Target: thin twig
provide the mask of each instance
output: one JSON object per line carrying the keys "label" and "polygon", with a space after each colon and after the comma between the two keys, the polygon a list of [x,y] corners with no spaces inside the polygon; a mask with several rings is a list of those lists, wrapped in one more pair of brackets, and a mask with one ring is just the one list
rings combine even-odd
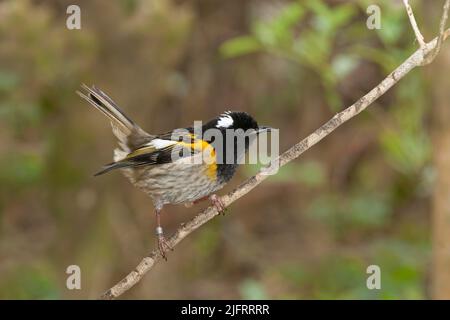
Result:
{"label": "thin twig", "polygon": [[448,18],[448,14],[450,7],[450,0],[446,0],[443,7],[443,11],[442,16],[440,21],[439,32],[438,41],[436,47],[427,59],[426,64],[431,63],[440,51],[445,35],[445,28]]}
{"label": "thin twig", "polygon": [[[450,0],[446,0],[444,7],[444,11],[440,23],[440,29],[439,36],[435,38],[429,43],[425,43],[417,25],[411,8],[407,0],[403,0],[413,29],[421,47],[391,73],[374,88],[355,103],[339,113],[311,134],[285,152],[276,159],[272,161],[271,167],[276,166],[280,167],[285,165],[298,157],[307,150],[316,144],[344,123],[364,110],[385,93],[413,69],[423,65],[432,61],[435,57],[441,48],[442,42],[450,36],[450,29],[445,30],[445,26],[448,18],[448,13],[450,6]],[[119,282],[102,295],[101,299],[113,299],[118,297],[139,282],[146,273],[157,263],[161,260],[161,256],[158,250],[154,250],[138,264],[138,266]],[[174,235],[168,240],[168,244],[173,248],[186,237],[201,226],[219,214],[215,206],[210,206],[178,229]],[[268,177],[267,170],[263,169],[254,176],[247,180],[234,190],[220,198],[226,208],[232,203],[249,192]],[[433,58],[428,62],[430,55]]]}
{"label": "thin twig", "polygon": [[403,0],[404,5],[405,7],[413,30],[420,47],[422,50],[425,46],[425,41],[423,36],[418,26],[412,9],[409,3],[409,0]]}

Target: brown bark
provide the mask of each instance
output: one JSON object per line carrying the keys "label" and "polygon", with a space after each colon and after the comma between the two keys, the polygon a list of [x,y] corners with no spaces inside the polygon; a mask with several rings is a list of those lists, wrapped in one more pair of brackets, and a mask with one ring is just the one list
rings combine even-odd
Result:
{"label": "brown bark", "polygon": [[431,293],[432,299],[450,299],[450,123],[450,84],[448,80],[448,70],[450,70],[450,57],[447,55],[442,55],[434,67],[432,72],[433,82],[433,96],[434,100],[432,109],[433,119],[432,137],[433,141],[433,160],[436,173],[436,178],[432,202],[432,243],[433,249],[431,282],[432,280]]}

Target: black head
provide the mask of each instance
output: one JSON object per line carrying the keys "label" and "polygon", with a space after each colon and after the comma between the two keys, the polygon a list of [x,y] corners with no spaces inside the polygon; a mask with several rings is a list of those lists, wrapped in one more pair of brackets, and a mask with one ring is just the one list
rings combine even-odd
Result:
{"label": "black head", "polygon": [[216,118],[216,127],[220,129],[241,129],[245,131],[249,129],[258,130],[258,125],[255,119],[246,112],[237,112],[227,111]]}
{"label": "black head", "polygon": [[[221,130],[222,135],[222,139],[216,139],[207,135],[202,138],[212,144],[216,152],[216,156],[218,164],[217,170],[217,174],[221,181],[225,182],[231,179],[237,168],[239,161],[245,154],[249,147],[250,143],[256,139],[257,135],[262,132],[270,131],[269,127],[259,126],[256,120],[246,112],[228,111],[211,120],[203,126],[203,134],[209,129]],[[236,142],[243,137],[244,144]],[[228,135],[229,130],[233,131],[234,135]],[[232,156],[230,160],[230,152]]]}
{"label": "black head", "polygon": [[234,130],[241,129],[245,131],[250,129],[257,130],[259,129],[258,125],[255,119],[246,112],[227,111],[205,124],[204,129],[215,128],[221,130],[231,129]]}
{"label": "black head", "polygon": [[270,132],[272,128],[265,126],[259,126],[255,119],[246,112],[234,111],[226,111],[217,117],[209,121],[202,127],[202,131],[204,132],[209,129],[218,129],[224,132],[227,130],[235,130],[239,131],[241,130],[247,134],[249,133],[258,134],[264,132]]}

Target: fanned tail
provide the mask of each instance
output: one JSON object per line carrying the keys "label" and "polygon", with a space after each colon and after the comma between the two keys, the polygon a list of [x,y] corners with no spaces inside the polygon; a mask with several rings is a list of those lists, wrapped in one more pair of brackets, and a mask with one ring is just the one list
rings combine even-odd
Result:
{"label": "fanned tail", "polygon": [[114,154],[114,162],[111,163],[104,166],[102,170],[94,175],[99,175],[105,173],[113,169],[119,168],[123,168],[128,166],[125,162],[121,162],[128,154],[147,142],[151,141],[154,137],[146,132],[142,129],[126,115],[110,97],[102,91],[94,86],[89,87],[84,84],[80,85],[85,92],[77,91],[77,94],[105,115],[111,122],[113,134],[117,137],[120,148],[115,149]]}
{"label": "fanned tail", "polygon": [[109,96],[99,89],[94,86],[90,87],[82,83],[82,89],[86,90],[83,92],[77,91],[77,94],[110,119],[113,132],[119,141],[119,144],[122,150],[126,152],[130,152],[143,143],[148,140],[151,140],[152,136],[147,133],[128,117]]}

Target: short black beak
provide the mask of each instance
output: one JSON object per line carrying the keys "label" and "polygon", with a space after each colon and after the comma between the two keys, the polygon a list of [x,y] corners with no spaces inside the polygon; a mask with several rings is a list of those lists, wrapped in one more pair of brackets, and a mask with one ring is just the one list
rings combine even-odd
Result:
{"label": "short black beak", "polygon": [[266,126],[259,126],[257,132],[257,134],[265,132],[271,132],[272,129],[273,131],[273,128]]}

